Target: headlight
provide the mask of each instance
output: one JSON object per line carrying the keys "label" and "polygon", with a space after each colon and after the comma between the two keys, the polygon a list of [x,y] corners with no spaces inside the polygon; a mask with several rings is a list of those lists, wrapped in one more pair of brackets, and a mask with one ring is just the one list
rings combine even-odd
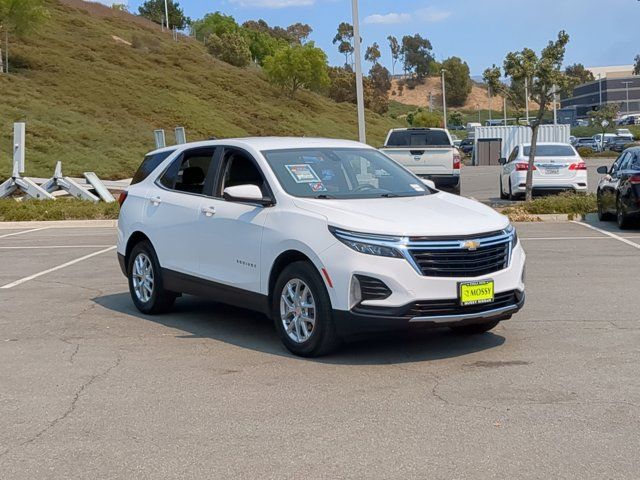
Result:
{"label": "headlight", "polygon": [[514,247],[518,244],[518,239],[517,232],[515,228],[512,224],[509,224],[509,225],[504,231],[505,234],[513,236],[512,237],[512,246]]}
{"label": "headlight", "polygon": [[403,258],[403,255],[395,248],[388,245],[388,243],[401,241],[401,237],[396,237],[368,234],[357,233],[339,229],[332,227],[328,227],[332,234],[340,241],[352,249],[360,253],[371,255],[395,258]]}

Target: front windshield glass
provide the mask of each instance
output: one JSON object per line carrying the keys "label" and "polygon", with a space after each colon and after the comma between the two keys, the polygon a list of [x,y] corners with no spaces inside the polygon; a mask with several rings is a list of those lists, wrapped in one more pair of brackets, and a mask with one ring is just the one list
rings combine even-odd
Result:
{"label": "front windshield glass", "polygon": [[[536,157],[576,156],[572,147],[567,145],[538,145],[536,149]],[[527,157],[530,155],[530,146],[524,146],[524,156]]]}
{"label": "front windshield glass", "polygon": [[272,150],[262,152],[285,191],[291,195],[298,197],[330,199],[347,199],[420,196],[432,193],[420,180],[377,150],[369,149],[338,149],[328,148],[312,149],[305,149]]}

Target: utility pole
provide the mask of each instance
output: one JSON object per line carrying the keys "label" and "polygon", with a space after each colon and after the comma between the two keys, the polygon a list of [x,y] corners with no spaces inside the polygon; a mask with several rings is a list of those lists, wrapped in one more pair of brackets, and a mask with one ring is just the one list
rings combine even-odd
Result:
{"label": "utility pole", "polygon": [[165,10],[166,26],[169,31],[170,29],[169,19],[168,0],[165,0]]}
{"label": "utility pole", "polygon": [[556,99],[557,88],[555,84],[552,88],[553,88],[553,111],[554,121],[554,125],[557,125],[557,97]]}
{"label": "utility pole", "polygon": [[528,83],[528,79],[529,78],[525,77],[525,97],[526,113],[526,117],[527,125],[529,125],[529,102]]}
{"label": "utility pole", "polygon": [[352,13],[353,19],[354,41],[355,66],[356,78],[357,107],[358,117],[359,142],[366,143],[366,135],[365,116],[364,105],[363,82],[361,55],[361,40],[359,28],[358,0],[352,0]]}
{"label": "utility pole", "polygon": [[429,91],[428,106],[429,104],[429,112],[433,112],[433,92],[431,91]]}
{"label": "utility pole", "polygon": [[632,81],[621,82],[625,85],[626,93],[626,112],[628,115],[629,111],[629,85],[635,83]]}
{"label": "utility pole", "polygon": [[599,107],[603,106],[602,105],[602,74],[598,74],[599,88]]}
{"label": "utility pole", "polygon": [[447,126],[447,119],[446,98],[445,77],[445,72],[447,72],[443,69],[441,71],[442,83],[442,87],[443,107],[444,127],[446,130]]}
{"label": "utility pole", "polygon": [[507,124],[507,103],[506,98],[503,98],[503,102],[504,120],[504,125],[506,128]]}
{"label": "utility pole", "polygon": [[491,86],[489,86],[488,89],[489,110],[489,119],[491,123],[492,117],[492,97]]}

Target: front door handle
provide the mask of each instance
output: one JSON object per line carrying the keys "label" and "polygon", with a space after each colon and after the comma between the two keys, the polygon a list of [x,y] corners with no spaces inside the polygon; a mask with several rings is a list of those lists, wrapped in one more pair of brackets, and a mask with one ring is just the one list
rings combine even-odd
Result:
{"label": "front door handle", "polygon": [[161,204],[162,203],[162,199],[158,196],[151,198],[150,201],[154,206],[157,206]]}
{"label": "front door handle", "polygon": [[214,207],[203,207],[201,210],[201,211],[205,216],[210,217],[214,215],[215,215],[216,212]]}

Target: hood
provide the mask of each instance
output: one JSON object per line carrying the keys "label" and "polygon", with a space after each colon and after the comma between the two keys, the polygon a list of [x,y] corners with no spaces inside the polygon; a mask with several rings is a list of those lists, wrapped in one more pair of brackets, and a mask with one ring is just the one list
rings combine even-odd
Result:
{"label": "hood", "polygon": [[299,208],[324,216],[329,225],[357,232],[402,236],[449,236],[478,234],[500,230],[508,226],[509,220],[491,208],[476,201],[443,192],[439,192],[431,195],[411,197],[340,200],[295,198],[294,203]]}

